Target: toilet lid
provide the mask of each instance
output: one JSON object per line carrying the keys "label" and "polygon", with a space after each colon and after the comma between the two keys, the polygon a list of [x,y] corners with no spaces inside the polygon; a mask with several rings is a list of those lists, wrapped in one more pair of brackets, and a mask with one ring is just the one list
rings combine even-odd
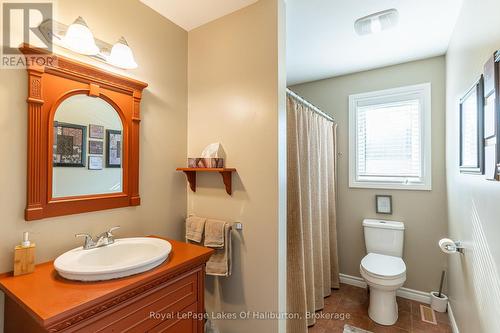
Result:
{"label": "toilet lid", "polygon": [[397,257],[379,254],[374,253],[370,253],[362,259],[361,264],[362,268],[368,273],[381,277],[390,278],[394,278],[400,276],[406,272],[406,267],[404,262],[401,258]]}

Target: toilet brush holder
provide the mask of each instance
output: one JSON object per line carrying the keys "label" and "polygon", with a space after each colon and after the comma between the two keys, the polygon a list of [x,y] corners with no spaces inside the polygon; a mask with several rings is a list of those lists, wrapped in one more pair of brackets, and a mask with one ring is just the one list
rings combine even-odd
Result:
{"label": "toilet brush holder", "polygon": [[441,297],[439,297],[439,292],[435,291],[431,292],[431,301],[430,305],[432,309],[438,312],[446,312],[448,301],[448,297],[444,294],[441,293]]}

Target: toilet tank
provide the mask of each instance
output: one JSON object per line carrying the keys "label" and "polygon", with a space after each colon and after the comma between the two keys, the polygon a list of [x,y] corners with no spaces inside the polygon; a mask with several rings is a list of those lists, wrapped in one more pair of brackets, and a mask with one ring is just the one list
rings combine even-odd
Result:
{"label": "toilet tank", "polygon": [[388,255],[398,257],[402,257],[403,253],[404,229],[404,224],[401,222],[370,219],[364,219],[363,223],[365,242],[367,253],[374,253]]}

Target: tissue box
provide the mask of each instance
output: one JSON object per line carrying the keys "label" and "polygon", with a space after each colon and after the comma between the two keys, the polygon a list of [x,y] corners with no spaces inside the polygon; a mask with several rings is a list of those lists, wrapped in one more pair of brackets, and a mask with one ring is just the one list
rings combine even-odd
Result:
{"label": "tissue box", "polygon": [[188,167],[191,168],[224,168],[224,159],[222,158],[188,158]]}

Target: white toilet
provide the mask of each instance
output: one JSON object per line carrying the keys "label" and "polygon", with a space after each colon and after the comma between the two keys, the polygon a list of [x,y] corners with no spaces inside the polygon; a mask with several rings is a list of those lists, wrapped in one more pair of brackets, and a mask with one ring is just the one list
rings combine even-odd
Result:
{"label": "white toilet", "polygon": [[396,301],[396,292],[404,283],[406,279],[406,265],[402,259],[404,235],[404,225],[402,222],[366,219],[363,222],[366,249],[368,254],[362,260],[360,266],[360,273],[370,288],[369,315],[371,319],[380,324],[385,325],[392,325],[398,320],[398,307]]}

